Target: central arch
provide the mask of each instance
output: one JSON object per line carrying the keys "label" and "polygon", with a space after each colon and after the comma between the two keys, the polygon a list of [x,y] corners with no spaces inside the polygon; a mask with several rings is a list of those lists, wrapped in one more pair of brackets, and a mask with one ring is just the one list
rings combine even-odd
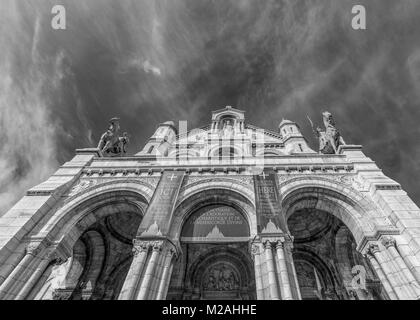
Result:
{"label": "central arch", "polygon": [[174,213],[174,222],[170,233],[179,241],[182,253],[179,260],[175,263],[168,292],[167,299],[252,299],[256,298],[255,282],[252,262],[249,252],[249,241],[254,233],[255,222],[250,219],[253,215],[254,208],[251,202],[243,195],[235,191],[223,189],[206,189],[186,197],[177,207]]}

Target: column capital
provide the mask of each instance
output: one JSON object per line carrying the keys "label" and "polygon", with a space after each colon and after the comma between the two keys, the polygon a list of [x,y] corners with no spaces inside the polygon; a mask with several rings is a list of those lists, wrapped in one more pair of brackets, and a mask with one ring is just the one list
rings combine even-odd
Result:
{"label": "column capital", "polygon": [[49,240],[45,239],[37,239],[29,241],[26,247],[26,254],[33,255],[31,256],[36,256],[38,255],[44,250],[51,245],[51,242]]}
{"label": "column capital", "polygon": [[53,262],[54,265],[61,265],[65,263],[68,259],[65,255],[58,250],[57,246],[51,246],[47,248],[47,251],[45,256],[44,259],[49,260],[47,261]]}
{"label": "column capital", "polygon": [[261,254],[260,253],[260,245],[255,243],[251,244],[251,253],[253,256]]}
{"label": "column capital", "polygon": [[133,246],[132,251],[134,256],[137,256],[139,253],[148,251],[150,245],[148,241],[144,241],[136,239],[134,239],[133,242]]}
{"label": "column capital", "polygon": [[269,240],[265,240],[263,243],[264,250],[265,249],[270,249],[272,248],[272,244]]}
{"label": "column capital", "polygon": [[276,249],[276,250],[281,249],[285,248],[284,247],[284,241],[278,240],[275,245]]}
{"label": "column capital", "polygon": [[161,251],[163,249],[164,241],[152,241],[151,246],[152,246],[152,250],[155,251]]}
{"label": "column capital", "polygon": [[367,248],[367,254],[369,254],[373,256],[377,253],[380,252],[380,251],[379,247],[377,243],[370,243]]}
{"label": "column capital", "polygon": [[386,236],[382,237],[381,241],[383,245],[387,248],[391,247],[395,247],[396,241],[393,237],[389,236]]}

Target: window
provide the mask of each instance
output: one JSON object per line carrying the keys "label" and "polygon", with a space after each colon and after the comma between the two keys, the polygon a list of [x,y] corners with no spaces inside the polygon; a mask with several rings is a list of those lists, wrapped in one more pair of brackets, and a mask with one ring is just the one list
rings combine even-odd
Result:
{"label": "window", "polygon": [[298,144],[299,147],[301,152],[303,152],[303,149],[301,144]]}

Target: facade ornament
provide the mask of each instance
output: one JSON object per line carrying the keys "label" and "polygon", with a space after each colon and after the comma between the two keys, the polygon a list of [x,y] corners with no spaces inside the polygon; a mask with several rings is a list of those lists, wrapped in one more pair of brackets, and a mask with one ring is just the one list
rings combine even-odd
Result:
{"label": "facade ornament", "polygon": [[87,180],[82,180],[76,185],[72,188],[69,194],[69,196],[72,196],[90,187],[92,187],[96,185],[97,184],[97,180],[91,179]]}
{"label": "facade ornament", "polygon": [[238,289],[240,285],[239,276],[229,265],[221,264],[214,266],[210,267],[204,279],[203,284],[204,289],[210,291],[230,291]]}
{"label": "facade ornament", "polygon": [[106,154],[110,153],[116,155],[121,155],[126,153],[126,145],[129,141],[129,137],[127,133],[128,132],[124,132],[122,136],[120,136],[120,129],[119,118],[112,118],[109,122],[109,127],[107,131],[102,135],[100,140],[98,144],[98,148],[102,153]]}
{"label": "facade ornament", "polygon": [[367,253],[373,256],[376,255],[374,254],[380,252],[380,250],[378,244],[374,243],[370,243],[367,250]]}
{"label": "facade ornament", "polygon": [[33,256],[37,256],[40,253],[41,249],[40,245],[39,243],[35,244],[36,243],[30,243],[26,248],[26,253]]}
{"label": "facade ornament", "polygon": [[164,242],[162,241],[155,241],[151,244],[152,246],[153,251],[160,251],[164,248],[163,247]]}
{"label": "facade ornament", "polygon": [[73,292],[73,290],[63,289],[55,289],[52,293],[52,299],[55,300],[69,300]]}
{"label": "facade ornament", "polygon": [[389,236],[387,236],[382,238],[382,244],[387,248],[388,248],[392,246],[396,247],[395,246],[396,242],[394,238]]}
{"label": "facade ornament", "polygon": [[132,252],[134,256],[137,256],[139,253],[148,251],[149,247],[149,243],[147,241],[143,241],[136,239],[133,240],[133,245]]}
{"label": "facade ornament", "polygon": [[251,253],[253,256],[261,254],[260,253],[260,246],[257,244],[251,244]]}
{"label": "facade ornament", "polygon": [[313,131],[315,135],[319,141],[319,152],[325,154],[337,154],[340,145],[345,145],[344,139],[343,139],[335,125],[335,122],[331,113],[327,111],[322,113],[323,118],[323,122],[325,129],[321,129],[320,127],[314,128],[313,124],[310,118],[308,117]]}
{"label": "facade ornament", "polygon": [[39,239],[29,242],[26,248],[26,253],[33,256],[36,256],[43,250],[47,247],[51,245],[50,244],[49,240],[45,239]]}
{"label": "facade ornament", "polygon": [[276,250],[281,249],[285,248],[284,247],[284,241],[278,240],[276,243]]}
{"label": "facade ornament", "polygon": [[172,247],[172,248],[169,249],[167,253],[170,258],[173,259],[171,258],[175,257],[175,260],[178,256],[177,251],[176,249]]}
{"label": "facade ornament", "polygon": [[264,248],[268,250],[272,249],[272,245],[270,241],[271,240],[267,240],[263,242],[263,244]]}

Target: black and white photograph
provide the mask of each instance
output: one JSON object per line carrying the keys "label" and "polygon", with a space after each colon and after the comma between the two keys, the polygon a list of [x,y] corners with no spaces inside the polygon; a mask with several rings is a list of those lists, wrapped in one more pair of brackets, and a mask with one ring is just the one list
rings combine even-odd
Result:
{"label": "black and white photograph", "polygon": [[[420,300],[420,0],[0,0],[0,300],[162,300],[149,303],[151,318],[180,319],[235,315],[258,316],[264,309],[257,300],[361,300]],[[274,312],[287,301],[272,301],[267,306]]]}

